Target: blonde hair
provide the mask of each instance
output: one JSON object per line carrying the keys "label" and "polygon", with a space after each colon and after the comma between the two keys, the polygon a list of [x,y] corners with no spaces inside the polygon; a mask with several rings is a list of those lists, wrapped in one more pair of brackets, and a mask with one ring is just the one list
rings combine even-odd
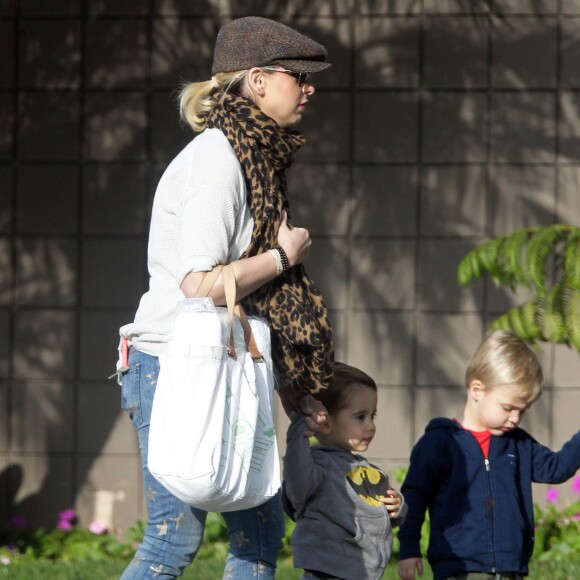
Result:
{"label": "blonde hair", "polygon": [[191,126],[194,132],[200,132],[204,130],[207,124],[208,115],[217,103],[215,97],[215,93],[219,91],[226,93],[237,88],[247,73],[247,70],[222,73],[218,73],[207,81],[188,83],[182,86],[179,93],[179,107],[181,119]]}
{"label": "blonde hair", "polygon": [[499,386],[513,386],[519,389],[519,396],[528,403],[532,403],[540,396],[544,379],[544,375],[536,353],[525,341],[513,333],[501,330],[497,330],[489,333],[473,354],[466,370],[465,379],[467,388],[473,380],[480,380],[486,389],[492,389]]}

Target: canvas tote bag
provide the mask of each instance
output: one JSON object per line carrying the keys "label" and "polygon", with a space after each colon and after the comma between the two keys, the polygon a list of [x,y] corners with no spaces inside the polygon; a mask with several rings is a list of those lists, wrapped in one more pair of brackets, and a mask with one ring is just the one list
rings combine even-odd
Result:
{"label": "canvas tote bag", "polygon": [[[183,300],[176,316],[174,332],[160,359],[160,370],[153,403],[149,439],[148,467],[153,476],[175,496],[194,507],[220,512],[244,509],[262,504],[275,494],[281,486],[279,458],[273,419],[273,394],[274,388],[269,327],[264,320],[246,316],[241,307],[236,304],[236,283],[232,266],[218,266],[206,275],[195,298]],[[208,295],[221,270],[223,276],[227,307],[216,307]]]}

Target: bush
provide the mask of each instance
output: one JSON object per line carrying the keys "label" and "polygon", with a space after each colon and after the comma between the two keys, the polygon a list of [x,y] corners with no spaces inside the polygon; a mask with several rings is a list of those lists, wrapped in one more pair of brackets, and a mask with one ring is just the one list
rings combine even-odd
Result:
{"label": "bush", "polygon": [[[6,527],[0,531],[0,573],[8,567],[33,561],[80,563],[95,562],[105,563],[127,561],[131,559],[145,532],[145,523],[139,520],[128,530],[123,541],[116,538],[97,522],[93,522],[88,529],[78,528],[76,515],[71,509],[60,513],[56,528],[48,531],[41,529],[30,531],[25,519],[17,516],[12,518]],[[580,500],[563,506],[556,505],[560,502],[558,489],[550,488],[546,492],[547,506],[543,509],[535,504],[536,541],[531,564],[537,571],[560,566],[565,569],[580,562]],[[224,561],[228,553],[229,540],[225,523],[219,514],[209,513],[206,521],[204,544],[195,561],[201,563],[206,562]],[[280,557],[281,561],[287,563],[293,558],[290,540],[295,524],[286,517],[286,532]],[[426,553],[429,535],[429,522],[427,517],[422,529],[421,552]],[[580,494],[580,474],[572,480],[572,489],[575,494]],[[394,476],[400,481],[404,480],[406,469],[398,469]],[[396,561],[399,545],[395,537],[392,560]]]}
{"label": "bush", "polygon": [[91,561],[112,561],[130,558],[135,550],[135,541],[143,536],[143,522],[138,522],[127,531],[127,542],[120,541],[112,535],[98,522],[93,522],[88,530],[76,527],[77,520],[75,512],[69,509],[59,514],[59,519],[55,528],[47,531],[41,528],[33,531],[29,531],[26,519],[19,516],[12,517],[5,528],[0,531],[0,564],[5,566],[21,562],[39,559],[68,562]]}
{"label": "bush", "polygon": [[[547,506],[543,511],[538,505],[534,506],[534,516],[536,528],[536,537],[534,551],[532,557],[540,562],[554,562],[580,560],[580,501],[559,508],[555,505],[559,502],[559,491],[555,488],[549,488],[546,493]],[[572,480],[572,489],[576,494],[580,494],[580,474]]]}

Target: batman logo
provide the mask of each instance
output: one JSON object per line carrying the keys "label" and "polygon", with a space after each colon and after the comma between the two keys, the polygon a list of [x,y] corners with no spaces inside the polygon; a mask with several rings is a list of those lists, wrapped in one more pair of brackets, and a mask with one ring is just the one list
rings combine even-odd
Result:
{"label": "batman logo", "polygon": [[365,503],[375,506],[385,506],[378,498],[386,495],[389,485],[389,481],[387,475],[371,464],[366,466],[358,466],[346,474],[347,480],[357,494]]}

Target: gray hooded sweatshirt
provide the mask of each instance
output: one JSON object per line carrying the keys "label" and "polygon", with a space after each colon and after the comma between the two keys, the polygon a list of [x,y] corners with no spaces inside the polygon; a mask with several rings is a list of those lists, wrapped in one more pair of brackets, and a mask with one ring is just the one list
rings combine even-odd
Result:
{"label": "gray hooded sweatshirt", "polygon": [[392,551],[392,527],[403,523],[408,507],[404,503],[398,517],[391,522],[386,508],[377,498],[385,495],[389,484],[387,475],[363,457],[335,447],[311,446],[304,434],[307,429],[304,419],[301,415],[293,420],[287,435],[287,450],[284,459],[284,484],[287,497],[292,505],[297,524],[292,539],[295,567],[319,572],[347,580],[377,580],[381,578]]}

